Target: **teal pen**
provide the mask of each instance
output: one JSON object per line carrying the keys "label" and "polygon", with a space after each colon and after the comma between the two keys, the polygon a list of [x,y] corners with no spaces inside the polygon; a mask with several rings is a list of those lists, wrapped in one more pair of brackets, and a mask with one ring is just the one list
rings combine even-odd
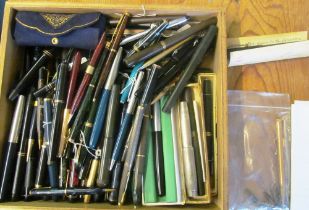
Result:
{"label": "teal pen", "polygon": [[106,114],[107,107],[108,105],[112,87],[115,82],[118,73],[121,60],[121,57],[123,49],[124,48],[120,47],[117,53],[112,66],[103,91],[102,94],[98,108],[98,109],[94,123],[93,128],[90,139],[89,146],[90,148],[95,149],[97,145],[100,138]]}
{"label": "teal pen", "polygon": [[124,104],[125,103],[128,101],[129,94],[131,91],[133,84],[133,82],[136,78],[140,68],[143,64],[145,62],[141,62],[136,65],[135,66],[131,72],[129,78],[126,83],[124,88],[122,94],[121,93],[120,103]]}

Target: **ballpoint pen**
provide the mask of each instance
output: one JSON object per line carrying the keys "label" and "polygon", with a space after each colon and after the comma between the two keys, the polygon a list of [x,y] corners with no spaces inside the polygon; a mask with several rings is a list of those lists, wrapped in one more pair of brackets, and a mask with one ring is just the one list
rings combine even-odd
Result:
{"label": "ballpoint pen", "polygon": [[84,195],[88,195],[101,194],[107,192],[113,192],[114,190],[115,189],[96,188],[87,188],[89,187],[81,188],[55,188],[43,187],[45,188],[40,188],[31,190],[29,193],[29,195],[37,197],[48,196],[60,196],[69,195],[73,196]]}
{"label": "ballpoint pen", "polygon": [[63,120],[61,133],[59,146],[58,150],[57,157],[62,157],[64,154],[64,150],[67,142],[68,126],[73,99],[76,84],[78,75],[80,69],[81,57],[81,52],[77,51],[74,57],[74,59],[69,82],[67,94],[66,105],[63,115]]}
{"label": "ballpoint pen", "polygon": [[160,196],[164,196],[165,194],[165,180],[164,163],[163,148],[163,144],[161,124],[161,115],[160,102],[156,102],[153,106],[153,127],[154,129],[152,134],[153,136],[153,148],[154,160],[155,170],[156,190],[158,195]]}
{"label": "ballpoint pen", "polygon": [[63,54],[64,57],[59,67],[59,71],[57,77],[57,81],[55,94],[54,105],[54,112],[53,116],[52,127],[49,144],[48,157],[47,161],[50,180],[54,181],[50,183],[52,187],[58,187],[57,178],[57,172],[56,165],[57,160],[56,155],[59,145],[59,141],[61,134],[61,129],[63,117],[63,114],[65,106],[66,88],[68,68],[68,62],[72,52],[72,50],[67,51],[69,52]]}
{"label": "ballpoint pen", "polygon": [[196,173],[196,169],[194,155],[194,150],[192,146],[192,140],[189,115],[188,107],[186,102],[180,102],[180,111],[181,123],[182,145],[182,149],[184,165],[185,182],[187,195],[189,197],[194,197],[198,195],[198,190]]}
{"label": "ballpoint pen", "polygon": [[14,100],[18,97],[18,95],[21,91],[25,89],[25,88],[31,81],[34,77],[41,66],[45,64],[48,59],[53,57],[54,49],[49,49],[51,50],[43,50],[43,54],[41,56],[35,63],[22,79],[20,80],[14,89],[10,92],[9,96],[9,100],[13,101]]}
{"label": "ballpoint pen", "polygon": [[142,122],[144,115],[145,108],[147,108],[152,97],[153,92],[156,82],[159,68],[157,65],[153,65],[151,71],[151,72],[144,90],[143,96],[142,96],[133,121],[132,130],[129,141],[128,150],[125,161],[120,184],[118,199],[118,205],[122,205],[124,201],[127,187],[133,165],[133,163],[135,159],[136,152],[139,144],[139,139]]}
{"label": "ballpoint pen", "polygon": [[101,160],[96,183],[97,183],[97,186],[102,187],[107,187],[110,183],[110,173],[111,173],[109,169],[111,158],[115,137],[115,129],[117,125],[117,120],[119,104],[120,86],[116,84],[114,84],[112,90],[109,102],[107,115],[104,130],[104,139],[102,143],[103,145],[101,150],[102,152]]}
{"label": "ballpoint pen", "polygon": [[216,19],[211,18],[211,19],[202,22],[193,26],[188,29],[178,33],[173,36],[168,38],[142,50],[124,59],[124,61],[127,65],[127,66],[131,67],[135,64],[150,58],[158,54],[164,50],[170,47],[183,40],[204,29],[211,24],[215,23]]}
{"label": "ballpoint pen", "polygon": [[124,87],[122,92],[121,94],[120,103],[124,104],[125,103],[127,102],[129,94],[131,91],[131,89],[137,76],[138,71],[139,73],[140,68],[143,64],[143,62],[136,64],[132,70],[130,74],[129,78],[126,82],[125,87]]}
{"label": "ballpoint pen", "polygon": [[137,78],[135,82],[134,86],[129,103],[127,107],[126,113],[124,117],[123,121],[120,126],[116,139],[114,147],[109,170],[112,170],[115,163],[115,162],[119,160],[125,139],[128,134],[129,131],[131,126],[131,123],[135,109],[137,99],[136,92],[139,88],[144,77],[144,73],[143,71],[139,71]]}
{"label": "ballpoint pen", "polygon": [[50,98],[44,98],[43,101],[44,111],[43,115],[44,119],[43,130],[44,128],[44,133],[43,144],[40,151],[39,161],[38,161],[36,174],[35,183],[35,188],[39,188],[42,187],[46,177],[47,156],[47,155],[50,137],[52,126],[52,99]]}
{"label": "ballpoint pen", "polygon": [[[107,54],[107,50],[105,48],[104,50],[97,66],[95,69],[93,76],[89,85],[88,86],[86,93],[79,109],[74,120],[73,125],[72,125],[70,130],[69,141],[71,141],[75,142],[79,136],[86,117],[86,115],[91,104],[91,100],[93,96],[101,71],[103,65]],[[68,143],[65,150],[66,150],[65,154],[66,158],[70,158],[72,150],[72,144]],[[89,137],[87,138],[86,132],[84,129],[85,140],[89,139]],[[85,124],[85,129],[89,124],[87,121]],[[92,123],[90,132],[88,132],[90,137],[92,127]],[[89,116],[89,118],[91,114],[91,110]]]}
{"label": "ballpoint pen", "polygon": [[118,74],[120,63],[123,49],[124,48],[120,47],[117,53],[110,71],[110,73],[107,80],[103,91],[101,97],[99,104],[98,109],[94,123],[93,128],[90,139],[89,146],[90,148],[95,149],[98,143],[100,137],[104,122],[106,114],[106,111],[110,96],[112,87],[115,82],[116,78]]}
{"label": "ballpoint pen", "polygon": [[161,23],[155,26],[149,31],[147,35],[146,35],[134,44],[132,49],[127,53],[127,57],[128,57],[150,45],[152,42],[154,40],[165,30],[168,25],[168,22],[165,20],[164,19]]}
{"label": "ballpoint pen", "polygon": [[180,95],[188,81],[189,81],[193,73],[197,67],[201,62],[206,52],[215,38],[217,33],[218,28],[214,25],[211,25],[207,31],[207,32],[198,45],[195,51],[192,56],[175,88],[171,94],[171,95],[166,103],[163,108],[164,113],[165,112],[169,112],[171,108],[175,105],[176,101]]}
{"label": "ballpoint pen", "polygon": [[32,88],[27,96],[24,115],[23,123],[21,127],[21,131],[19,147],[14,175],[13,183],[12,188],[12,197],[11,195],[12,200],[17,200],[20,196],[23,183],[24,174],[26,166],[27,143],[27,141],[29,133],[30,124],[34,105],[34,99],[32,95],[33,94],[33,90]]}
{"label": "ballpoint pen", "polygon": [[36,101],[34,106],[30,124],[29,131],[28,144],[27,149],[26,168],[24,182],[24,191],[25,193],[24,198],[26,202],[29,198],[29,192],[34,186],[34,179],[35,161],[36,157],[35,155],[38,151],[38,142],[35,141],[36,137],[36,125],[37,105],[37,101]]}
{"label": "ballpoint pen", "polygon": [[144,117],[142,124],[140,139],[140,142],[138,150],[136,157],[132,181],[132,193],[133,201],[134,205],[141,205],[142,201],[142,193],[143,177],[145,169],[146,160],[145,156],[147,152],[147,140],[148,142],[147,136],[148,126],[150,126],[150,111],[149,106],[148,108],[145,112]]}
{"label": "ballpoint pen", "polygon": [[6,154],[5,154],[1,172],[0,189],[0,201],[3,201],[9,198],[10,194],[10,187],[12,182],[13,176],[13,170],[14,172],[16,158],[17,148],[19,140],[19,135],[22,121],[24,110],[25,98],[22,94],[18,98],[17,102],[12,121],[11,128],[9,135],[8,142],[6,150]]}
{"label": "ballpoint pen", "polygon": [[[41,148],[43,141],[43,133],[44,133],[42,125],[43,125],[43,98],[41,97],[37,97],[37,105],[38,103],[37,110],[37,118],[36,122],[37,132],[38,138],[39,148]],[[44,66],[39,69],[38,80],[38,86],[37,84],[38,89],[43,88],[41,87],[45,86],[47,78],[47,70]]]}
{"label": "ballpoint pen", "polygon": [[46,85],[35,91],[33,94],[35,97],[43,97],[47,94],[52,92],[54,89],[56,85],[56,82],[58,81],[54,80],[52,81]]}
{"label": "ballpoint pen", "polygon": [[[85,187],[92,187],[94,186],[97,172],[97,169],[99,164],[99,160],[96,156],[96,158],[92,160],[91,165],[90,171],[88,176],[87,179]],[[91,196],[89,195],[84,195],[84,203],[89,203],[91,199]]]}
{"label": "ballpoint pen", "polygon": [[184,99],[187,103],[189,115],[189,119],[191,131],[192,143],[194,151],[194,158],[195,162],[197,179],[198,189],[198,195],[204,195],[205,193],[205,181],[204,177],[205,172],[203,171],[201,159],[201,153],[199,145],[198,135],[197,128],[197,120],[195,117],[193,105],[193,101],[192,90],[189,88],[185,88],[184,93]]}
{"label": "ballpoint pen", "polygon": [[104,31],[103,34],[101,36],[100,40],[95,49],[90,61],[88,65],[81,83],[77,91],[71,106],[72,106],[71,109],[70,114],[71,116],[74,115],[74,114],[79,107],[82,100],[85,94],[87,88],[89,84],[94,73],[94,71],[102,51],[106,43],[106,34]]}

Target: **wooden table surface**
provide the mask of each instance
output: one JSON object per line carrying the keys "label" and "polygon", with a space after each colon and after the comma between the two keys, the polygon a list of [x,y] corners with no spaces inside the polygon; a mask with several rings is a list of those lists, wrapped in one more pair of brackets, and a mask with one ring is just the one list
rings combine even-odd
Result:
{"label": "wooden table surface", "polygon": [[[119,4],[127,4],[144,5],[146,9],[148,4],[153,4],[158,5],[162,4],[166,5],[170,4],[179,7],[199,7],[206,4],[210,7],[225,7],[227,14],[227,30],[229,37],[260,35],[299,31],[307,31],[309,26],[309,0],[91,0],[96,3]],[[292,100],[297,99],[309,99],[309,69],[309,58],[303,58],[286,61],[270,62],[261,64],[230,68],[228,74],[228,85],[229,89],[236,89],[288,93],[290,94]],[[50,0],[56,2],[89,2],[90,0]],[[23,0],[26,1],[36,1],[34,0]]]}

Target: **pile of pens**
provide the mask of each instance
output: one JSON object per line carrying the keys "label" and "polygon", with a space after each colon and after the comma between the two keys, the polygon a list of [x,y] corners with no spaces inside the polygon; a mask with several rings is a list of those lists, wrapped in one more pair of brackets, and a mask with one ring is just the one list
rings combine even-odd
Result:
{"label": "pile of pens", "polygon": [[[105,29],[95,49],[91,51],[72,49],[28,47],[25,54],[24,71],[21,71],[16,83],[8,95],[9,100],[16,103],[2,165],[0,185],[0,200],[36,200],[34,199],[81,201],[86,203],[104,201],[120,205],[131,200],[138,206],[142,203],[143,176],[145,172],[145,158],[147,151],[147,131],[148,121],[152,121],[153,129],[154,160],[156,167],[155,178],[158,183],[156,187],[159,196],[165,193],[162,140],[160,117],[161,111],[169,113],[183,95],[186,86],[204,57],[215,41],[217,30],[215,18],[189,23],[190,17],[186,16],[166,17],[132,17],[126,12],[120,19],[109,19],[108,30],[113,31],[112,36]],[[125,35],[127,28],[133,28],[139,24],[150,26],[135,34]],[[192,182],[193,164],[188,164],[184,174],[187,182]],[[198,191],[186,183],[187,196],[194,196]],[[193,153],[184,153],[184,159],[194,161]],[[189,108],[181,101],[179,109],[185,111]],[[161,97],[168,97],[164,105],[160,104]],[[190,145],[190,136],[185,144]]]}

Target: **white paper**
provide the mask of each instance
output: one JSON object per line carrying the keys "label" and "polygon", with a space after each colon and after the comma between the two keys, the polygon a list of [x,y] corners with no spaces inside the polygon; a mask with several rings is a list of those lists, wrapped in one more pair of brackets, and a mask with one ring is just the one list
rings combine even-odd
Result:
{"label": "white paper", "polygon": [[308,102],[297,101],[296,103],[292,105],[291,112],[291,126],[292,130],[291,151],[291,210],[305,210],[309,208],[309,122],[308,124],[309,116],[309,106]]}
{"label": "white paper", "polygon": [[302,41],[304,42],[299,42],[283,44],[270,46],[251,49],[236,51],[230,53],[229,67],[238,66],[249,64],[253,64],[266,62],[273,61],[283,60],[296,58],[309,57],[309,41]]}

